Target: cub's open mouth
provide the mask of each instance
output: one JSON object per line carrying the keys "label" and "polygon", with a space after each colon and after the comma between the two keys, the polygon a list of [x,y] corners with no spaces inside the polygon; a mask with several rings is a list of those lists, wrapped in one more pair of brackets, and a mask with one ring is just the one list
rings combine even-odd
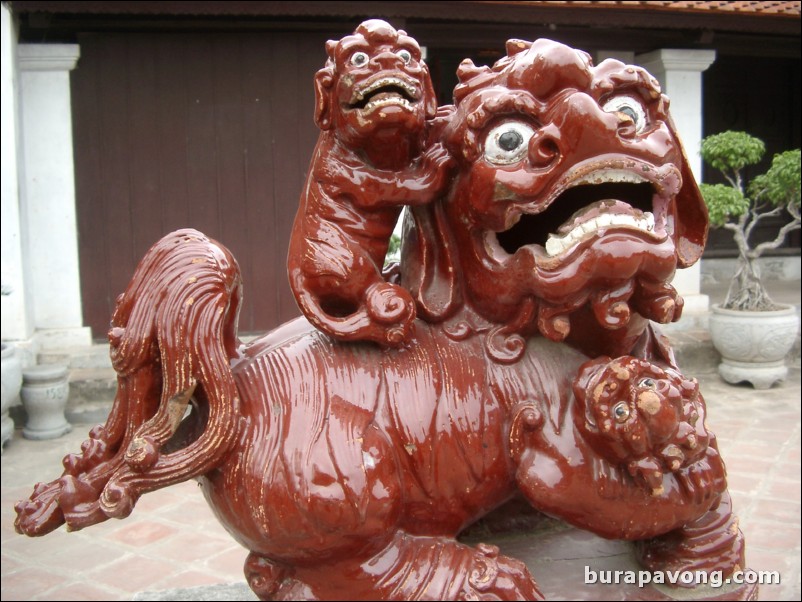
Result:
{"label": "cub's open mouth", "polygon": [[348,105],[348,109],[355,110],[370,110],[384,105],[395,104],[411,110],[413,105],[418,102],[420,95],[416,87],[398,78],[382,78],[356,89]]}
{"label": "cub's open mouth", "polygon": [[494,233],[501,249],[511,255],[523,247],[535,245],[542,247],[548,257],[556,257],[573,248],[578,244],[611,230],[632,230],[654,238],[663,237],[657,232],[658,228],[654,203],[659,193],[658,188],[654,183],[631,172],[610,170],[596,173],[596,182],[591,178],[586,177],[564,190],[541,213],[523,213],[516,224],[506,231]]}

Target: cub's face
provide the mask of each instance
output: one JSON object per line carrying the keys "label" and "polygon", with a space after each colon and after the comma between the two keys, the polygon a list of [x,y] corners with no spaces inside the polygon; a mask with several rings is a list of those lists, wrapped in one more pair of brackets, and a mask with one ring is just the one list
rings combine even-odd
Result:
{"label": "cub's face", "polygon": [[434,116],[437,108],[435,95],[428,70],[422,59],[419,44],[400,30],[396,30],[383,21],[371,20],[361,24],[353,34],[328,44],[329,63],[315,78],[319,112],[321,105],[325,105],[325,117],[318,117],[318,124],[325,129],[333,127],[339,136],[349,141],[365,140],[386,130],[419,133],[423,131],[425,120]]}
{"label": "cub's face", "polygon": [[576,425],[583,437],[595,450],[612,463],[636,466],[640,463],[654,467],[660,473],[677,471],[697,461],[705,452],[712,437],[704,426],[705,410],[697,382],[685,378],[675,370],[668,368],[664,369],[645,361],[626,356],[614,360],[605,357],[587,363],[581,369],[573,388],[577,402],[574,409]]}

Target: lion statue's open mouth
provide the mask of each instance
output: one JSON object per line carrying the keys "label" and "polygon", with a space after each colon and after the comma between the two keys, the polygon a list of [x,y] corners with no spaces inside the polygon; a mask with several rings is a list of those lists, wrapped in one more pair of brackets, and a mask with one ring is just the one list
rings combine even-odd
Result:
{"label": "lion statue's open mouth", "polygon": [[413,106],[421,101],[422,93],[419,85],[410,79],[397,76],[393,77],[388,77],[380,75],[380,76],[354,88],[353,94],[344,108],[346,110],[352,110],[367,114],[382,106],[394,105],[409,111],[413,111]]}
{"label": "lion statue's open mouth", "polygon": [[614,232],[627,232],[648,241],[660,242],[666,238],[666,215],[669,203],[678,190],[679,174],[672,165],[660,170],[644,162],[618,160],[605,165],[596,164],[573,170],[554,187],[551,200],[547,200],[545,209],[538,213],[523,213],[515,216],[516,222],[512,227],[498,233],[490,231],[486,233],[487,250],[500,263],[523,247],[529,247],[528,252],[536,254],[541,262],[553,262],[586,248],[596,240]]}

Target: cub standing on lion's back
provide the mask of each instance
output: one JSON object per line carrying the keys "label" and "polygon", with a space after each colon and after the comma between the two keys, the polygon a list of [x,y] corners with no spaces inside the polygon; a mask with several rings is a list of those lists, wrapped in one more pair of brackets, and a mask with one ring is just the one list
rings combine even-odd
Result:
{"label": "cub standing on lion's back", "polygon": [[399,346],[409,338],[416,311],[413,301],[407,290],[384,279],[382,269],[389,241],[403,206],[429,203],[447,186],[449,158],[441,143],[428,143],[437,138],[437,103],[430,76],[416,41],[383,21],[372,20],[362,23],[353,34],[327,44],[328,62],[315,76],[316,122],[321,130],[294,225],[288,261],[291,288],[304,315],[319,329],[341,340],[371,340],[383,346]]}

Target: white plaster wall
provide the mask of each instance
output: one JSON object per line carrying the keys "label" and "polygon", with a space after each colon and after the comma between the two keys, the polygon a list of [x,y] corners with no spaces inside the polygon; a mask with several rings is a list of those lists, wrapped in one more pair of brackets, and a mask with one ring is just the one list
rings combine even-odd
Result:
{"label": "white plaster wall", "polygon": [[[670,70],[663,74],[662,84],[671,100],[670,111],[685,151],[686,158],[697,181],[701,178],[702,161],[699,152],[703,129],[702,120],[702,89],[701,72]],[[683,296],[699,295],[701,280],[700,261],[689,268],[678,270],[672,283]],[[705,311],[708,300],[697,297],[697,299],[686,299],[686,303],[706,305],[703,307],[687,307],[689,311]]]}
{"label": "white plaster wall", "polygon": [[[707,50],[664,49],[637,56],[638,64],[646,69],[659,80],[664,92],[670,97],[670,112],[684,149],[690,167],[698,181],[701,177],[702,162],[699,152],[703,131],[702,113],[703,103],[702,73],[715,61],[715,51]],[[685,311],[689,313],[703,312],[708,309],[709,299],[701,293],[700,284],[701,280],[700,263],[698,262],[689,268],[678,271],[672,283],[686,301]]]}
{"label": "white plaster wall", "polygon": [[2,287],[12,293],[2,297],[2,340],[27,340],[33,333],[33,321],[26,302],[25,272],[23,250],[24,244],[19,202],[20,192],[18,149],[19,143],[16,59],[16,33],[13,19],[6,5],[2,4],[0,8],[1,21],[0,38],[0,61],[2,66],[0,80],[0,147],[1,151],[0,170],[2,174],[1,194],[2,214],[0,229]]}
{"label": "white plaster wall", "polygon": [[702,73],[715,61],[715,50],[663,49],[637,56],[638,64],[646,69],[659,80],[664,91],[670,97],[670,111],[683,144],[692,170],[697,179],[701,177],[702,162],[699,152],[703,129],[702,117],[703,105]]}
{"label": "white plaster wall", "polygon": [[670,71],[665,74],[663,85],[670,97],[670,111],[685,151],[688,163],[697,181],[702,177],[702,162],[700,154],[700,145],[703,132],[702,112],[703,108],[703,95],[701,73],[685,71]]}
{"label": "white plaster wall", "polygon": [[[71,119],[69,98],[60,98],[64,89],[69,90],[69,71],[24,71],[21,75],[21,88],[24,101],[23,120],[25,148],[27,217],[31,233],[38,234],[30,239],[32,285],[38,294],[34,300],[34,315],[37,328],[56,328],[68,325],[81,326],[80,294],[75,277],[77,265],[77,248],[71,244],[76,226],[74,202],[65,202],[65,197],[74,196],[74,180],[72,156]],[[22,47],[24,55],[37,48]]]}
{"label": "white plaster wall", "polygon": [[18,56],[20,69],[21,114],[24,166],[24,224],[27,229],[28,280],[32,293],[32,308],[34,325],[44,347],[72,346],[91,343],[90,331],[83,327],[77,237],[69,72],[75,65],[79,55],[78,46],[65,44],[19,45]]}

